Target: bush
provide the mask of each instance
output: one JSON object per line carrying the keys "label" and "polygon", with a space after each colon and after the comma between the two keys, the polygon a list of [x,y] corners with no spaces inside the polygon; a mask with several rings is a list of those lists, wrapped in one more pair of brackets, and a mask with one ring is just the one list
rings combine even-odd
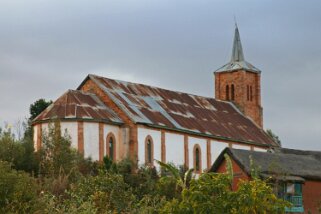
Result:
{"label": "bush", "polygon": [[37,193],[38,187],[35,179],[29,176],[29,174],[11,169],[11,165],[6,162],[0,161],[0,213],[31,213],[37,209]]}
{"label": "bush", "polygon": [[55,123],[49,125],[48,133],[44,132],[42,139],[42,146],[40,152],[40,175],[47,177],[56,177],[60,175],[62,170],[65,174],[69,174],[76,170],[77,164],[77,160],[79,159],[77,151],[71,147],[71,142],[70,138],[66,132],[63,137],[61,134],[60,125],[59,123]]}
{"label": "bush", "polygon": [[224,213],[239,214],[276,213],[285,213],[285,207],[290,205],[277,197],[273,194],[273,189],[264,181],[257,179],[250,181],[244,181],[239,184],[239,188],[237,191],[233,192],[230,187],[230,179],[228,174],[220,174],[208,173],[200,176],[199,180],[192,180],[189,188],[184,189],[181,194],[181,200],[176,198],[166,203],[166,205],[159,211],[162,213]]}
{"label": "bush", "polygon": [[[83,177],[80,182],[72,186],[70,192],[68,193],[70,196],[69,203],[73,204],[78,201],[82,202],[85,201],[92,201],[98,213],[103,213],[108,210],[114,213],[114,212],[119,213],[128,212],[131,210],[135,197],[132,193],[131,189],[124,181],[122,176],[115,174],[111,173],[107,173],[103,171],[100,171],[98,176],[93,176]],[[75,206],[78,207],[82,205],[80,203]]]}
{"label": "bush", "polygon": [[24,149],[20,143],[14,139],[14,137],[10,129],[9,130],[3,131],[0,132],[0,160],[12,163],[13,165],[13,167],[19,166],[21,164],[23,155],[24,153]]}

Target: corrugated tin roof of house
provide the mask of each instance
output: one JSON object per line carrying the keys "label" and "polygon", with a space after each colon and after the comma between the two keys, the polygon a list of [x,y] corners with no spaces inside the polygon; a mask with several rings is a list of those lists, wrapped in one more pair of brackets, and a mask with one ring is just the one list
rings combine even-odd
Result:
{"label": "corrugated tin roof of house", "polygon": [[290,178],[292,176],[298,176],[307,179],[317,180],[321,180],[321,152],[313,151],[308,151],[280,148],[282,149],[277,149],[271,152],[265,152],[251,151],[236,149],[226,148],[221,154],[215,162],[212,167],[210,171],[216,171],[224,157],[225,153],[229,154],[248,174],[250,174],[251,168],[251,158],[253,163],[258,169],[260,174],[267,175],[282,175],[287,177],[285,178]]}
{"label": "corrugated tin roof of house", "polygon": [[117,115],[114,111],[104,105],[95,94],[83,92],[83,91],[69,90],[60,97],[33,120],[33,123],[44,121],[57,119],[74,120],[81,120],[102,122],[115,123],[122,123],[122,121]]}
{"label": "corrugated tin roof of house", "polygon": [[152,126],[189,132],[196,134],[208,136],[253,144],[268,146],[278,146],[264,131],[257,126],[248,118],[243,115],[232,103],[195,95],[163,89],[146,85],[133,83],[110,79],[90,74],[78,88],[79,90],[89,77],[95,83],[107,94],[122,111],[126,113],[133,122]]}

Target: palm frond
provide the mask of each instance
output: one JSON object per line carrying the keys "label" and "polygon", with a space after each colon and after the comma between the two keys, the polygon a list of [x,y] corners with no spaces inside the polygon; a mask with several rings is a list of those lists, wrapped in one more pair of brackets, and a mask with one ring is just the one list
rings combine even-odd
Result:
{"label": "palm frond", "polygon": [[179,170],[173,166],[169,164],[167,164],[155,159],[156,162],[162,167],[168,170],[175,178],[176,179],[180,179],[180,177]]}

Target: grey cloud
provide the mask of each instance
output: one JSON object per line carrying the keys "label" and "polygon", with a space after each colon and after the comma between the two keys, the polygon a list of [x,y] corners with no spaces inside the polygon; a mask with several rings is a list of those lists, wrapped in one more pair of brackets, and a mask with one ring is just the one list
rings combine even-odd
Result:
{"label": "grey cloud", "polygon": [[321,89],[319,82],[321,78],[321,44],[319,40],[321,34],[319,9],[321,5],[319,1],[301,1],[297,0],[277,1],[256,1],[252,0],[242,1],[233,0],[223,1],[165,1],[147,0],[105,1],[101,0],[89,1],[80,0],[62,1],[42,1],[38,0],[18,1],[3,0],[0,4],[0,77],[0,125],[5,121],[13,121],[27,115],[29,105],[38,98],[55,99],[69,88],[76,88],[89,72],[129,81],[140,82],[165,88],[207,96],[214,96],[213,71],[227,62],[230,58],[234,27],[233,15],[237,18],[246,59],[253,64],[263,70],[262,78],[263,100],[265,127],[270,128],[279,135],[286,147],[317,149],[321,151],[321,100],[319,96]]}

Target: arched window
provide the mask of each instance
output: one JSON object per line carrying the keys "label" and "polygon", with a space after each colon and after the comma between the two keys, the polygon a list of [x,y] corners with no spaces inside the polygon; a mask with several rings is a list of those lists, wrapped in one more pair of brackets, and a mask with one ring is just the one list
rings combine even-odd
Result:
{"label": "arched window", "polygon": [[117,160],[116,159],[116,143],[114,135],[111,133],[110,132],[107,136],[106,141],[106,155],[113,161]]}
{"label": "arched window", "polygon": [[229,90],[229,85],[226,85],[226,100],[230,100],[229,93],[230,93]]}
{"label": "arched window", "polygon": [[151,166],[153,166],[154,154],[154,148],[153,141],[151,137],[152,136],[147,136],[145,140],[145,164]]}
{"label": "arched window", "polygon": [[194,155],[194,170],[196,173],[200,173],[202,169],[202,165],[201,150],[198,144],[195,145],[193,150],[194,154],[193,157]]}
{"label": "arched window", "polygon": [[234,101],[235,99],[235,93],[234,84],[232,84],[231,87],[231,100]]}
{"label": "arched window", "polygon": [[254,100],[253,99],[252,86],[250,86],[250,101]]}
{"label": "arched window", "polygon": [[250,99],[250,87],[251,86],[247,85],[247,101],[251,100]]}

